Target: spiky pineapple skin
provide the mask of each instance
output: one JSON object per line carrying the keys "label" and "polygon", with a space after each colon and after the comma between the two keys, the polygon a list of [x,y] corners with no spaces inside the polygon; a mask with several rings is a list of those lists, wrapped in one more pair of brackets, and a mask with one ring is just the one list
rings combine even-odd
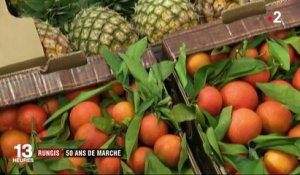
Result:
{"label": "spiky pineapple skin", "polygon": [[191,3],[187,0],[139,0],[136,5],[135,9],[135,13],[133,19],[136,26],[137,30],[141,36],[147,36],[150,42],[153,43],[161,40],[164,35],[177,31],[184,29],[187,29],[198,24],[199,20],[199,16],[196,12],[196,10]]}
{"label": "spiky pineapple skin", "polygon": [[40,40],[47,58],[53,58],[65,55],[68,53],[72,52],[72,48],[70,43],[67,37],[64,35],[62,33],[59,29],[52,26],[47,22],[42,21],[38,20],[35,20],[35,24]]}
{"label": "spiky pineapple skin", "polygon": [[71,41],[74,45],[76,49],[82,50],[88,55],[95,55],[100,53],[100,47],[106,47],[114,51],[122,49],[132,44],[138,40],[138,36],[133,27],[126,19],[121,16],[116,12],[107,8],[93,6],[87,9],[83,9],[78,13],[74,19],[71,24],[69,37]]}
{"label": "spiky pineapple skin", "polygon": [[196,1],[200,1],[196,3],[200,3],[202,2],[203,9],[202,10],[204,17],[205,15],[206,22],[211,22],[215,20],[220,18],[223,12],[226,10],[232,9],[240,6],[241,4],[246,3],[245,0],[198,0]]}

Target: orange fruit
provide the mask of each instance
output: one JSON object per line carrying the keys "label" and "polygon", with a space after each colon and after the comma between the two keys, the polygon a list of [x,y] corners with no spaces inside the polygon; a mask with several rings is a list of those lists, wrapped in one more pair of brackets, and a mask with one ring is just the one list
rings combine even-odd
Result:
{"label": "orange fruit", "polygon": [[130,158],[127,162],[127,163],[132,170],[136,173],[143,173],[145,169],[146,155],[147,152],[153,152],[153,150],[151,148],[142,146],[140,147],[139,147],[134,151],[130,157]]}
{"label": "orange fruit", "polygon": [[247,49],[245,53],[245,56],[248,57],[253,58],[258,56],[259,54],[257,49],[255,48],[249,48],[251,49]]}
{"label": "orange fruit", "polygon": [[295,62],[296,58],[295,53],[291,45],[288,45],[288,50],[290,58],[290,64],[293,64]]}
{"label": "orange fruit", "polygon": [[262,57],[263,61],[265,61],[265,63],[270,56],[271,56],[268,48],[268,45],[265,41],[265,44],[264,42],[260,48],[260,54]]}
{"label": "orange fruit", "polygon": [[87,123],[83,125],[76,131],[74,138],[74,140],[85,140],[85,141],[81,146],[80,148],[83,149],[99,149],[109,138],[109,136],[105,133],[98,129],[97,129],[95,125],[88,123]]}
{"label": "orange fruit", "polygon": [[[96,89],[97,87],[96,85],[92,85],[92,86],[85,87],[78,89],[72,91],[67,93],[65,97],[69,100],[71,101],[75,99],[81,92],[86,92]],[[100,100],[99,95],[95,95],[97,96],[94,96],[86,100],[86,101],[90,101],[95,103],[98,104],[99,104]]]}
{"label": "orange fruit", "polygon": [[34,128],[37,133],[42,132],[40,131],[44,130],[44,125],[43,125],[47,118],[46,112],[43,109],[43,108],[35,104],[28,104],[24,105],[18,110],[17,123],[19,129],[29,134],[31,133],[31,132],[32,121],[34,120]]}
{"label": "orange fruit", "polygon": [[12,129],[14,130],[9,130],[3,133],[0,140],[0,144],[2,153],[6,158],[12,158],[16,156],[17,156],[17,151],[14,147],[19,144],[23,145],[26,144],[30,144],[30,139],[29,135],[24,132],[18,130]]}
{"label": "orange fruit", "polygon": [[43,138],[47,135],[48,131],[46,130],[44,130],[40,132],[35,138],[36,142],[42,142],[42,138]]}
{"label": "orange fruit", "polygon": [[[268,44],[266,43],[265,43],[261,46],[260,51],[260,55],[262,55],[262,57],[263,61],[267,62],[267,59],[271,56],[268,48]],[[289,44],[288,46],[288,50],[290,58],[290,62],[291,64],[294,63],[295,59],[295,54],[293,49]]]}
{"label": "orange fruit", "polygon": [[300,137],[300,124],[297,124],[297,125],[290,129],[288,133],[288,136],[291,137]]}
{"label": "orange fruit", "polygon": [[291,126],[292,122],[292,115],[290,111],[285,107],[281,104],[275,101],[266,101],[258,106],[257,111],[256,111],[262,120],[263,126],[263,130],[268,133],[275,133],[284,134],[288,131]]}
{"label": "orange fruit", "polygon": [[58,172],[59,175],[64,175],[79,174],[86,174],[86,171],[82,168],[80,167],[84,164],[87,163],[87,159],[84,157],[68,157],[68,158],[72,164],[76,169],[77,170],[63,170]]}
{"label": "orange fruit", "polygon": [[95,159],[95,163],[97,167],[96,173],[103,174],[103,175],[110,174],[122,174],[121,159],[117,157],[100,157],[102,158],[97,158]]}
{"label": "orange fruit", "polygon": [[186,65],[188,73],[192,76],[194,76],[194,75],[200,68],[205,66],[211,63],[210,60],[210,59],[209,55],[203,52],[199,52],[201,53],[196,53],[191,55],[187,57],[187,60]]}
{"label": "orange fruit", "polygon": [[282,30],[269,33],[270,36],[276,38],[280,39],[284,39],[289,36],[290,32],[288,29],[286,30]]}
{"label": "orange fruit", "polygon": [[253,86],[256,87],[256,83],[264,83],[269,81],[270,77],[270,71],[267,69],[265,70],[255,74],[249,75],[246,76],[241,79],[249,83]]}
{"label": "orange fruit", "polygon": [[168,133],[168,127],[166,123],[162,120],[158,120],[158,117],[155,115],[151,113],[143,117],[140,128],[139,137],[139,138],[141,141],[143,143],[148,146],[153,146],[157,139],[162,136]]}
{"label": "orange fruit", "polygon": [[131,103],[130,103],[126,101],[121,101],[123,102],[119,102],[113,107],[111,117],[112,115],[112,117],[116,122],[116,123],[120,124],[125,120],[131,119],[134,115],[134,111],[132,106]]}
{"label": "orange fruit", "polygon": [[137,87],[136,83],[135,82],[130,85],[130,86],[132,90],[138,90]]}
{"label": "orange fruit", "polygon": [[[284,80],[278,79],[276,80],[274,80],[269,83],[278,84],[285,85],[291,87],[293,86],[288,82]],[[264,101],[268,101],[273,100],[273,99],[265,95],[263,95],[263,99]]]}
{"label": "orange fruit", "polygon": [[170,167],[175,167],[178,165],[179,157],[180,159],[181,143],[181,139],[179,136],[171,134],[167,134],[158,138],[154,145],[154,152],[157,157],[165,164]]}
{"label": "orange fruit", "polygon": [[223,99],[223,104],[226,106],[232,106],[234,110],[241,108],[248,108],[254,110],[256,107],[258,103],[258,96],[256,90],[249,83],[241,81],[232,81],[224,86],[221,90],[221,94]]}
{"label": "orange fruit", "polygon": [[294,76],[293,77],[292,83],[295,88],[299,90],[300,90],[300,68],[298,68]]}
{"label": "orange fruit", "polygon": [[59,103],[57,99],[55,98],[52,98],[48,99],[44,104],[43,102],[42,107],[47,114],[47,115],[51,115],[55,113],[59,108]]}
{"label": "orange fruit", "polygon": [[112,115],[112,111],[115,105],[116,104],[111,104],[107,106],[106,109],[109,114]]}
{"label": "orange fruit", "polygon": [[264,154],[263,161],[265,166],[269,174],[289,174],[297,167],[298,163],[297,159],[295,156],[285,153],[281,151],[273,150],[269,150]]}
{"label": "orange fruit", "polygon": [[[243,56],[246,57],[250,58],[254,58],[258,56],[259,55],[257,49],[255,48],[250,48],[246,50]],[[234,58],[241,58],[242,56],[239,52],[240,47],[241,49],[241,44],[236,45],[232,50],[231,53],[231,57]]]}
{"label": "orange fruit", "polygon": [[[116,82],[113,84],[113,88],[112,89],[116,95],[120,96],[121,95],[125,92],[124,91],[122,84],[118,82]],[[111,96],[109,93],[109,91],[104,91],[102,95],[107,98],[110,98]]]}
{"label": "orange fruit", "polygon": [[102,113],[100,108],[96,103],[89,101],[85,101],[78,104],[71,110],[69,119],[71,128],[76,131],[79,127],[87,123],[91,122],[92,118],[95,117],[101,117]]}
{"label": "orange fruit", "polygon": [[117,136],[116,141],[117,145],[122,148],[125,147],[125,139],[124,138],[121,134]]}
{"label": "orange fruit", "polygon": [[8,130],[17,128],[17,108],[13,106],[8,107],[0,108],[0,132],[4,132]]}
{"label": "orange fruit", "polygon": [[232,166],[234,165],[232,165],[228,162],[224,161],[224,165],[226,168],[230,173],[230,174],[234,174],[238,171]]}
{"label": "orange fruit", "polygon": [[211,55],[210,57],[210,61],[213,63],[215,63],[223,60],[227,58],[228,58],[228,54],[226,53],[222,53],[215,55]]}
{"label": "orange fruit", "polygon": [[215,87],[211,86],[206,86],[199,92],[198,96],[197,100],[198,100],[197,104],[200,109],[203,109],[207,111],[214,116],[216,116],[221,111],[223,103],[221,93]]}
{"label": "orange fruit", "polygon": [[247,144],[250,140],[254,138],[260,134],[262,129],[262,121],[260,117],[253,111],[249,109],[245,108],[240,108],[240,109],[233,111],[229,128],[227,132],[227,136],[229,140],[233,143],[238,144]]}

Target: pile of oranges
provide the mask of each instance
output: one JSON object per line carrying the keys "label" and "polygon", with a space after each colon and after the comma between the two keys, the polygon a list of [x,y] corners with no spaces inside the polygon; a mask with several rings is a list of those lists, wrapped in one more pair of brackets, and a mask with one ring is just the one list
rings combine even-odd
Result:
{"label": "pile of oranges", "polygon": [[[217,117],[225,106],[232,106],[233,111],[231,115],[231,122],[226,135],[225,142],[236,144],[248,145],[250,141],[261,134],[276,134],[285,135],[289,137],[300,137],[300,123],[293,121],[293,114],[286,106],[262,93],[256,86],[256,83],[270,83],[279,84],[292,87],[300,91],[300,66],[294,74],[291,81],[287,81],[282,79],[271,79],[271,73],[266,65],[267,69],[255,74],[245,76],[227,83],[223,86],[218,88],[207,84],[200,91],[198,95],[197,102],[198,107],[210,113],[212,116]],[[299,165],[298,158],[283,151],[269,149],[263,154],[263,160],[265,167],[270,174],[289,174]],[[223,53],[211,56],[204,52],[194,54],[187,57],[186,67],[189,74],[193,77],[197,71],[203,67],[212,63],[215,63],[227,58],[238,59],[242,56],[236,50],[240,48],[242,44],[238,44],[228,53]],[[244,56],[250,59],[261,59],[267,64],[267,60],[270,56],[267,42],[260,44],[259,49],[255,48],[247,49]],[[291,65],[296,64],[300,61],[299,56],[292,47],[288,45],[290,61]],[[289,30],[270,33],[269,36],[279,39],[285,39],[289,34]],[[225,164],[232,174],[238,174],[236,170],[228,163]]]}
{"label": "pile of oranges", "polygon": [[[113,100],[110,93],[106,92],[92,97],[76,105],[70,110],[67,124],[72,132],[67,140],[82,140],[84,141],[79,148],[84,149],[100,149],[113,135],[117,137],[114,141],[118,148],[124,149],[125,145],[126,126],[122,125],[127,121],[130,121],[135,115],[133,106],[120,83],[114,83],[112,91],[123,100],[111,103],[104,109],[100,107],[101,101],[107,99]],[[171,128],[168,122],[158,118],[154,113],[147,112],[142,119],[139,130],[139,134],[138,138],[139,142],[136,149],[134,149],[128,161],[122,157],[98,157],[91,160],[85,157],[68,157],[75,170],[63,169],[55,172],[58,174],[86,174],[90,173],[84,168],[84,164],[91,163],[95,168],[93,173],[98,174],[121,174],[122,170],[121,161],[123,160],[134,173],[144,173],[145,169],[146,156],[147,152],[155,154],[167,167],[176,168],[180,159],[181,145],[181,137],[171,133]],[[11,170],[13,166],[11,159],[17,156],[17,150],[13,148],[18,144],[30,144],[30,136],[32,129],[32,124],[34,120],[34,131],[37,135],[34,140],[39,143],[43,142],[48,132],[48,127],[44,125],[47,119],[58,110],[61,108],[60,103],[57,97],[51,97],[41,102],[23,104],[16,106],[5,107],[0,109],[0,129],[1,135],[0,146],[1,156],[8,160],[7,165],[4,169],[8,174]],[[116,125],[122,126],[111,134],[106,133],[97,127],[91,120],[95,118],[102,118],[105,110],[113,120]],[[82,92],[90,91],[98,87],[96,86],[91,86],[78,89],[63,95],[65,99],[72,101]],[[137,90],[136,84],[132,84],[132,89]],[[20,163],[21,167],[25,163]]]}

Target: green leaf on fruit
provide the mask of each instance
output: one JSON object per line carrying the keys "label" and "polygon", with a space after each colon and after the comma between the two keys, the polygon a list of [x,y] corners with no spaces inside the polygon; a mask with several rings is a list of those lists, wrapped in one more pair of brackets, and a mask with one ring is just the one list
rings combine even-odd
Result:
{"label": "green leaf on fruit", "polygon": [[63,132],[64,132],[66,124],[68,123],[66,123],[67,121],[69,116],[68,112],[64,112],[66,113],[62,114],[61,119],[58,119],[53,122],[48,128],[47,131],[47,135],[43,138],[46,139],[47,139],[58,136],[60,134]]}
{"label": "green leaf on fruit", "polygon": [[291,172],[290,175],[299,175],[300,173],[300,166],[299,166]]}
{"label": "green leaf on fruit", "polygon": [[[211,81],[210,85],[211,84],[214,85],[219,83],[214,81],[218,80],[219,82],[221,78],[222,77],[226,75],[224,74],[229,66],[231,65],[231,63],[229,59],[224,59],[224,60],[211,64],[210,64],[199,69],[196,73],[194,77],[194,87],[196,92],[199,92],[204,86],[207,82],[207,81]],[[196,95],[198,95],[197,93]]]}
{"label": "green leaf on fruit", "polygon": [[184,88],[187,86],[188,82],[187,76],[186,63],[186,45],[184,44],[180,47],[179,51],[179,55],[178,60],[175,66],[175,70],[176,70],[178,76],[181,83]]}
{"label": "green leaf on fruit", "polygon": [[135,115],[130,123],[125,136],[125,144],[126,158],[129,159],[133,150],[136,148],[138,140],[139,131],[142,119],[142,114],[138,115]]}
{"label": "green leaf on fruit", "polygon": [[116,55],[109,50],[108,48],[104,47],[103,46],[100,50],[102,56],[103,55],[108,65],[109,65],[113,72],[115,76],[117,76],[119,72],[120,68],[121,70],[122,60],[118,57],[120,56]]}
{"label": "green leaf on fruit", "polygon": [[257,83],[257,87],[266,95],[279,102],[283,104],[288,108],[294,112],[298,114],[300,113],[300,91],[296,90],[295,88],[279,84],[267,83]]}
{"label": "green leaf on fruit", "polygon": [[215,118],[208,112],[203,109],[200,109],[200,110],[207,120],[210,127],[211,125],[213,128],[217,128],[216,127],[218,123],[217,119]]}
{"label": "green leaf on fruit", "polygon": [[265,41],[265,36],[264,35],[260,35],[258,36],[257,36],[253,39],[249,41],[248,40],[247,47],[246,46],[247,49],[256,48]]}
{"label": "green leaf on fruit", "polygon": [[184,104],[177,104],[172,108],[171,112],[171,116],[174,121],[178,123],[184,122],[187,121],[191,121],[195,119],[195,115],[192,109],[187,106]]}
{"label": "green leaf on fruit", "polygon": [[[13,163],[12,169],[9,171],[9,174],[20,174],[19,167],[20,167],[18,163]],[[7,170],[3,171],[6,172],[6,171]]]}
{"label": "green leaf on fruit", "polygon": [[61,108],[48,118],[44,125],[48,125],[51,121],[52,122],[57,119],[63,114],[74,107],[75,106],[80,103],[92,97],[108,90],[112,88],[115,81],[112,81],[107,84],[103,86],[93,90],[87,92],[83,92],[72,101],[66,105]]}
{"label": "green leaf on fruit", "polygon": [[216,55],[224,53],[229,53],[231,49],[230,48],[229,46],[225,46],[218,48],[214,48],[211,53],[211,55]]}
{"label": "green leaf on fruit", "polygon": [[49,165],[48,165],[42,160],[35,160],[35,162],[33,164],[33,170],[35,173],[36,174],[55,174],[55,172],[54,171],[50,169]]}
{"label": "green leaf on fruit", "polygon": [[61,158],[55,159],[51,158],[51,159],[44,160],[49,168],[49,169],[53,171],[70,170],[76,170],[76,169],[72,163],[68,158]]}
{"label": "green leaf on fruit", "polygon": [[145,37],[141,39],[137,42],[128,47],[128,49],[126,53],[129,57],[130,58],[134,59],[135,61],[139,62],[146,51],[148,43],[147,38]]}
{"label": "green leaf on fruit", "polygon": [[247,159],[238,155],[236,155],[224,154],[224,158],[226,162],[230,163],[240,174],[267,174],[267,172],[261,159],[257,159],[253,160],[251,159]]}
{"label": "green leaf on fruit", "polygon": [[245,145],[239,144],[233,144],[221,142],[219,142],[220,150],[221,148],[222,153],[234,155],[241,154],[248,154],[248,150]]}
{"label": "green leaf on fruit", "polygon": [[267,41],[268,45],[269,51],[273,58],[278,61],[284,70],[290,70],[290,58],[287,45],[285,44],[284,44],[278,40],[269,40]]}
{"label": "green leaf on fruit", "polygon": [[69,140],[65,141],[55,141],[57,142],[49,141],[44,141],[42,142],[38,143],[37,142],[38,148],[50,148],[67,149],[78,149],[84,142],[84,140]]}
{"label": "green leaf on fruit", "polygon": [[286,44],[290,44],[297,52],[299,55],[300,53],[300,37],[298,36],[292,36],[294,37],[290,37],[284,40]]}
{"label": "green leaf on fruit", "polygon": [[172,174],[172,171],[159,160],[153,153],[147,152],[146,155],[145,172],[145,174]]}
{"label": "green leaf on fruit", "polygon": [[153,71],[157,78],[157,80],[163,81],[170,76],[174,69],[175,65],[175,63],[171,61],[162,61],[162,62],[155,64],[151,66],[151,70]]}
{"label": "green leaf on fruit", "polygon": [[245,76],[254,74],[258,73],[267,69],[267,65],[262,61],[257,59],[249,58],[240,58],[232,62],[232,64],[229,69],[223,82],[226,83],[235,79],[240,78]]}
{"label": "green leaf on fruit", "polygon": [[92,123],[100,130],[107,134],[111,134],[112,133],[115,122],[114,121],[112,118],[100,117],[93,117],[92,119]]}
{"label": "green leaf on fruit", "polygon": [[112,135],[114,136],[111,136],[109,140],[108,140],[102,145],[100,149],[112,149],[113,145],[115,145],[116,137],[116,135]]}
{"label": "green leaf on fruit", "polygon": [[30,168],[28,164],[25,165],[25,170],[27,174],[28,175],[34,175],[34,173]]}
{"label": "green leaf on fruit", "polygon": [[211,127],[209,127],[206,132],[207,138],[209,143],[213,150],[217,155],[220,159],[222,162],[222,157],[220,149],[218,143],[214,129]]}
{"label": "green leaf on fruit", "polygon": [[224,138],[225,134],[226,134],[231,122],[231,118],[232,108],[231,106],[224,108],[221,112],[218,123],[215,129],[216,136],[219,141],[220,141]]}
{"label": "green leaf on fruit", "polygon": [[181,172],[183,167],[185,163],[188,158],[188,153],[187,146],[186,135],[184,134],[181,140],[181,145],[180,158],[178,164],[178,172]]}
{"label": "green leaf on fruit", "polygon": [[131,175],[135,174],[132,170],[125,162],[121,161],[122,171],[123,169],[123,174],[133,174]]}

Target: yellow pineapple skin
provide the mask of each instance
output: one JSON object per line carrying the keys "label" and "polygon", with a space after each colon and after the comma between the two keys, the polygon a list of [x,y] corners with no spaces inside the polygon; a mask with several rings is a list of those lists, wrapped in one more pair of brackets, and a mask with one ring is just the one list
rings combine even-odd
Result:
{"label": "yellow pineapple skin", "polygon": [[64,35],[62,33],[59,29],[52,26],[49,23],[37,20],[35,20],[35,24],[40,40],[47,58],[53,58],[62,56],[67,54],[73,51],[73,50],[69,41],[67,37]]}
{"label": "yellow pineapple skin", "polygon": [[238,7],[242,4],[250,2],[249,0],[197,0],[202,2],[202,7],[203,7],[202,11],[204,16],[205,16],[206,22],[211,22],[215,20],[220,18],[222,14],[225,10],[233,9]]}

